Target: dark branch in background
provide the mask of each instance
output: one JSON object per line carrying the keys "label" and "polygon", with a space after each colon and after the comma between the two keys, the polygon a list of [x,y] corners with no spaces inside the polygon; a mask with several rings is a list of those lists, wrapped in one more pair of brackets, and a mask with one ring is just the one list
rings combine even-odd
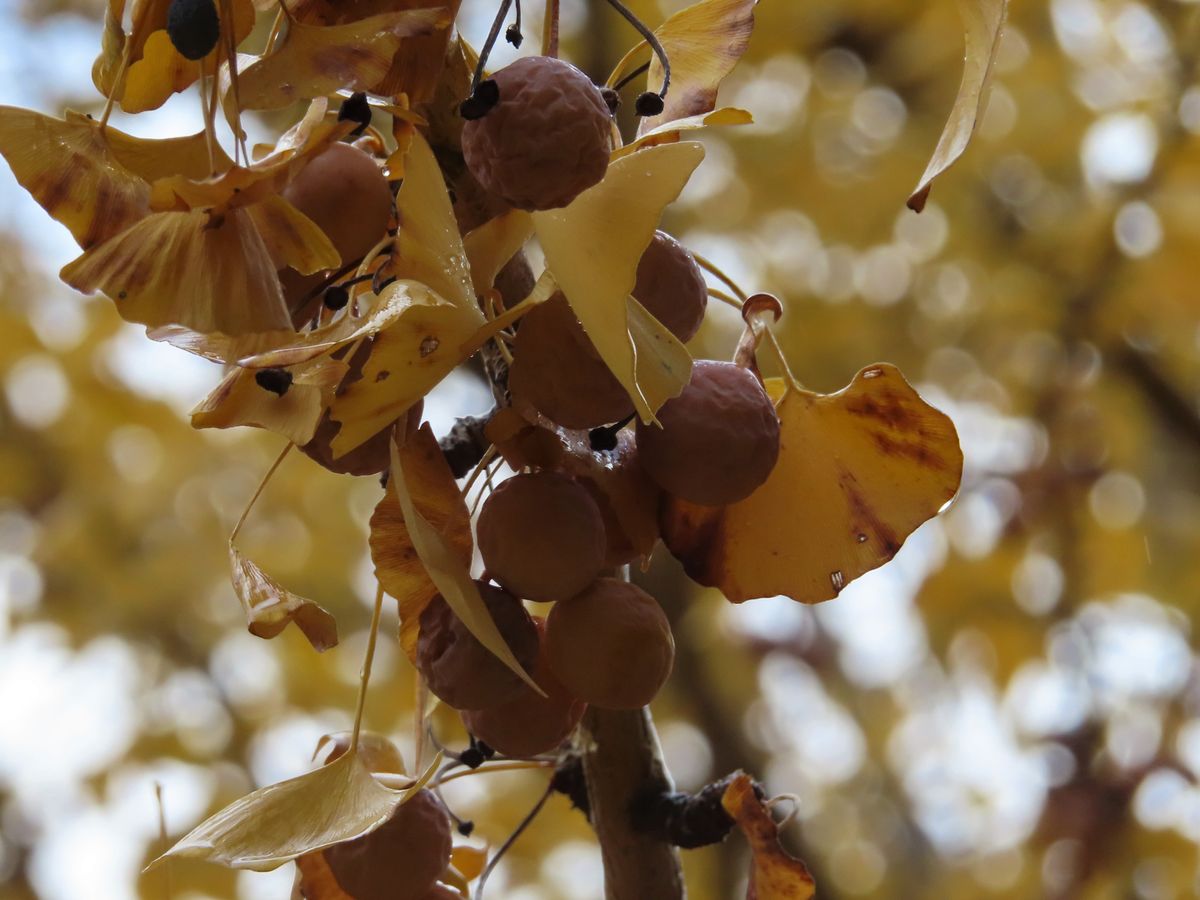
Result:
{"label": "dark branch in background", "polygon": [[488,447],[489,443],[484,431],[495,412],[495,408],[482,416],[466,416],[458,418],[450,430],[438,443],[456,479],[467,475],[483,457]]}
{"label": "dark branch in background", "polygon": [[1160,369],[1150,355],[1127,344],[1107,349],[1106,355],[1115,365],[1118,370],[1137,386],[1153,407],[1159,412],[1161,422],[1180,437],[1200,447],[1200,413],[1194,401],[1183,394]]}

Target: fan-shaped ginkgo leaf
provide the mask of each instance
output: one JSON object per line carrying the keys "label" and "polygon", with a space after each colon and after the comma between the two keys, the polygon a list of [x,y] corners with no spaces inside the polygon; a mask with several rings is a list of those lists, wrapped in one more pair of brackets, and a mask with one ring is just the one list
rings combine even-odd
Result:
{"label": "fan-shaped ginkgo leaf", "polygon": [[787,853],[779,842],[779,829],[765,804],[755,793],[752,781],[748,775],[740,772],[729,784],[722,796],[722,807],[743,831],[752,851],[751,871],[746,894],[747,900],[807,900],[815,896],[816,884],[803,862]]}
{"label": "fan-shaped ginkgo leaf", "polygon": [[[438,591],[416,550],[394,488],[390,484],[371,517],[369,543],[377,580],[387,593],[399,602],[400,643],[409,658],[415,662],[416,642],[419,630],[419,616]],[[419,442],[411,451],[403,451],[411,502],[423,519],[442,536],[450,552],[464,569],[470,566],[473,549],[469,512],[442,453],[419,433],[410,440]]]}
{"label": "fan-shaped ginkgo leaf", "polygon": [[357,753],[347,753],[325,766],[295,778],[253,791],[204,821],[151,865],[176,857],[196,858],[232,868],[269,871],[301,855],[363,836],[388,821],[399,805],[416,793],[423,781],[402,792],[388,789],[373,778]]}
{"label": "fan-shaped ginkgo leaf", "polygon": [[[137,34],[131,36],[131,62],[121,87],[120,105],[125,112],[136,113],[159,108],[174,94],[184,90],[198,80],[202,70],[211,75],[216,71],[217,61],[225,56],[224,41],[229,28],[222,17],[222,38],[204,60],[189,60],[176,49],[165,29],[168,1],[152,0],[145,38],[139,43]],[[228,0],[232,10],[232,42],[236,47],[254,29],[256,14],[252,0]],[[140,4],[135,4],[134,21],[138,22]],[[218,2],[217,7],[219,15],[224,9],[224,2]]]}
{"label": "fan-shaped ginkgo leaf", "polygon": [[412,493],[418,472],[423,467],[432,467],[432,461],[414,465],[413,461],[418,455],[442,457],[441,449],[427,422],[401,449],[393,440],[391,451],[390,485],[394,488],[412,544],[433,583],[450,608],[474,637],[540,695],[545,695],[516,658],[492,618],[467,565],[447,534],[440,531],[416,509]]}
{"label": "fan-shaped ginkgo leaf", "polygon": [[[720,83],[730,73],[747,49],[754,25],[754,10],[757,0],[701,0],[669,17],[655,31],[671,63],[672,79],[662,114],[643,118],[639,125],[639,135],[653,130],[665,123],[706,113],[714,109]],[[646,80],[651,90],[657,90],[662,83],[663,71],[657,56],[651,56]],[[623,71],[636,59],[647,52],[644,41],[628,53],[618,65],[615,74]]]}
{"label": "fan-shaped ginkgo leaf", "polygon": [[315,649],[320,653],[338,644],[336,623],[332,615],[315,602],[288,591],[271,578],[255,563],[242,555],[231,542],[229,549],[232,580],[235,591],[246,612],[249,631],[257,637],[268,639],[276,637],[289,624],[294,622]]}
{"label": "fan-shaped ginkgo leaf", "polygon": [[322,26],[293,22],[282,46],[246,69],[240,76],[240,99],[244,109],[271,109],[286,106],[298,100],[331,94],[340,89],[369,90],[386,76],[404,37],[431,33],[450,24],[447,11],[439,7],[385,13],[342,25]]}
{"label": "fan-shaped ginkgo leaf", "polygon": [[[102,130],[92,118],[68,111],[64,120],[13,107],[0,106],[0,152],[12,168],[15,178],[53,218],[66,226],[83,249],[88,249],[116,235],[150,214],[148,181],[170,172],[186,172],[202,178],[209,174],[208,157],[203,134],[165,140],[145,140],[125,135],[110,126]],[[220,165],[227,160],[222,154],[217,160]]]}
{"label": "fan-shaped ginkgo leaf", "polygon": [[64,282],[88,294],[100,289],[115,301],[120,314],[127,320],[153,326],[179,324],[200,332],[218,331],[231,335],[287,328],[291,323],[271,256],[250,215],[243,209],[234,209],[219,217],[201,211],[156,213],[80,256],[61,271]]}
{"label": "fan-shaped ginkgo leaf", "polygon": [[191,413],[191,422],[194,428],[229,428],[243,426],[259,427],[279,434],[298,446],[304,445],[312,439],[333,392],[347,373],[348,367],[345,361],[323,357],[290,371],[293,377],[290,387],[281,395],[265,389],[255,382],[255,370],[234,367],[220,383]]}
{"label": "fan-shaped ginkgo leaf", "polygon": [[266,246],[276,269],[288,266],[305,275],[339,266],[343,260],[326,234],[310,219],[280,196],[267,196],[261,201],[246,208]]}
{"label": "fan-shaped ginkgo leaf", "polygon": [[[663,540],[696,582],[720,589],[731,602],[782,594],[808,604],[834,598],[848,582],[890,560],[910,533],[939,510],[958,490],[963,460],[955,429],[949,417],[925,403],[894,366],[878,363],[861,371],[849,386],[836,394],[822,395],[794,389],[786,391],[777,407],[781,425],[781,447],[777,465],[766,482],[747,499],[726,507],[704,507],[673,499],[663,507]],[[769,382],[773,394],[779,395],[780,383]]]}
{"label": "fan-shaped ginkgo leaf", "polygon": [[666,122],[651,130],[644,132],[634,140],[613,152],[613,160],[628,155],[641,149],[662,144],[677,142],[682,139],[683,133],[695,131],[712,126],[732,126],[753,124],[754,119],[749,111],[735,107],[723,107],[713,111]]}
{"label": "fan-shaped ginkgo leaf", "polygon": [[600,355],[629,394],[642,420],[650,421],[662,403],[681,392],[690,375],[690,357],[674,337],[630,297],[641,255],[651,240],[664,208],[676,198],[705,153],[701,145],[693,141],[647,148],[612,162],[604,179],[565,207],[531,214],[548,268]]}
{"label": "fan-shaped ginkgo leaf", "polygon": [[1007,0],[957,0],[965,31],[965,52],[963,77],[947,123],[931,158],[907,204],[910,209],[919,212],[924,208],[934,180],[949,168],[966,150],[984,107],[990,74],[999,46],[1008,5]]}

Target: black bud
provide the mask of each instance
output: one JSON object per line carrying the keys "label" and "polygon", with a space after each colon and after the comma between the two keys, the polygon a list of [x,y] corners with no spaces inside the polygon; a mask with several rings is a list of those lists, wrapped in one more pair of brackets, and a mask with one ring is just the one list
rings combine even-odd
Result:
{"label": "black bud", "polygon": [[480,750],[476,747],[467,747],[459,756],[459,761],[464,765],[471,769],[475,769],[482,765],[486,758]]}
{"label": "black bud", "polygon": [[520,47],[523,41],[523,36],[517,25],[513,24],[506,29],[505,37],[506,41],[516,48]]}
{"label": "black bud", "polygon": [[466,819],[458,824],[457,829],[460,834],[465,837],[470,837],[474,830],[474,822]]}
{"label": "black bud", "polygon": [[266,368],[257,371],[255,375],[256,383],[262,388],[280,396],[286,394],[293,382],[292,373],[282,368]]}
{"label": "black bud", "polygon": [[473,746],[480,752],[485,760],[490,759],[495,756],[496,751],[485,742],[476,739]]}
{"label": "black bud", "polygon": [[498,85],[494,80],[488,79],[479,83],[471,95],[460,106],[459,110],[462,117],[468,120],[475,120],[483,117],[499,102],[500,98]]}
{"label": "black bud", "polygon": [[220,37],[220,21],[214,0],[172,0],[167,15],[166,30],[171,43],[187,59],[194,61],[202,59],[214,49]]}
{"label": "black bud", "polygon": [[339,285],[333,285],[324,291],[323,300],[324,305],[328,310],[337,311],[346,307],[349,301],[349,291],[345,286]]}
{"label": "black bud", "polygon": [[361,134],[370,123],[372,118],[372,112],[364,92],[356,92],[342,102],[338,115],[338,121],[352,121],[358,123],[358,127],[351,133],[355,135]]}
{"label": "black bud", "polygon": [[611,88],[605,87],[601,89],[601,94],[611,114],[615,116],[621,104],[621,98],[618,92]]}
{"label": "black bud", "polygon": [[653,92],[648,91],[640,94],[635,102],[635,110],[638,116],[643,117],[659,115],[663,112],[665,105],[662,97],[658,94]]}
{"label": "black bud", "polygon": [[617,430],[612,427],[598,427],[589,431],[589,442],[592,450],[598,452],[610,451],[615,449],[618,443],[617,436]]}

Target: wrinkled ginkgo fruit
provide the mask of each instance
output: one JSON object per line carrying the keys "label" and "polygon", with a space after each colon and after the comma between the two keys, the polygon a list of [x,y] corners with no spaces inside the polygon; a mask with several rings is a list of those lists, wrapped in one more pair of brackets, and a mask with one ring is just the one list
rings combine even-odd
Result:
{"label": "wrinkled ginkgo fruit", "polygon": [[511,698],[497,705],[481,710],[465,710],[461,714],[464,725],[470,733],[501,753],[516,757],[530,756],[553,750],[571,734],[586,709],[586,703],[573,696],[556,676],[549,663],[545,641],[545,620],[535,617],[541,643],[536,664],[531,675],[547,696],[543,697],[524,684]]}
{"label": "wrinkled ginkgo fruit", "polygon": [[546,633],[547,653],[552,669],[569,691],[588,703],[606,709],[636,709],[650,703],[669,676],[674,662],[674,640],[666,615],[655,599],[639,587],[618,579],[602,577],[581,594],[555,604],[547,618]]}
{"label": "wrinkled ginkgo fruit", "polygon": [[499,98],[484,114],[465,123],[462,139],[464,157],[472,174],[487,189],[516,208],[533,211],[562,207],[603,178],[610,158],[612,116],[600,90],[576,67],[554,57],[525,57],[496,72],[491,79]]}
{"label": "wrinkled ginkgo fruit", "polygon": [[641,257],[637,270],[633,296],[681,342],[687,342],[698,332],[706,311],[708,295],[703,272],[689,251],[671,236],[661,231],[657,231]]}
{"label": "wrinkled ginkgo fruit", "polygon": [[445,807],[431,791],[423,789],[396,810],[392,817],[375,831],[357,839],[327,848],[324,852],[325,859],[339,886],[356,900],[424,900],[449,862],[452,846],[450,822]]}
{"label": "wrinkled ginkgo fruit", "polygon": [[[439,594],[422,612],[417,647],[417,666],[432,692],[448,705],[458,709],[481,709],[502,702],[516,694],[523,683],[515,673],[479,641]],[[480,595],[499,632],[522,667],[527,670],[533,666],[538,652],[538,635],[532,620],[519,600],[500,588],[479,580],[477,584]]]}
{"label": "wrinkled ginkgo fruit", "polygon": [[620,420],[633,413],[633,405],[626,391],[604,362],[581,326],[565,297],[560,293],[526,314],[518,329],[509,376],[509,387],[515,402],[527,404],[557,424],[567,428],[591,428]]}
{"label": "wrinkled ginkgo fruit", "polygon": [[639,458],[646,471],[666,492],[690,502],[707,506],[722,506],[745,498],[767,480],[779,456],[780,426],[773,404],[754,374],[732,363],[699,359],[693,366],[690,382],[679,396],[667,402],[658,413],[659,425],[638,422],[636,433]]}
{"label": "wrinkled ginkgo fruit", "polygon": [[600,510],[587,489],[568,476],[556,472],[543,471],[513,476],[500,484],[483,505],[477,525],[478,547],[487,571],[498,582],[518,597],[539,602],[558,601],[578,594],[601,574],[607,548],[604,525]]}

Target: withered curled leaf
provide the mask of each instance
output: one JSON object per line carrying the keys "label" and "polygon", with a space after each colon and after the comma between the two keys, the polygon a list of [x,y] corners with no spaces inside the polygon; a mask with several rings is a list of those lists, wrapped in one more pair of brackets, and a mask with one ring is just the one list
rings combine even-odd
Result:
{"label": "withered curled leaf", "polygon": [[[370,519],[369,546],[378,582],[399,604],[401,646],[414,663],[420,614],[438,592],[416,549],[394,488],[390,484]],[[423,519],[444,538],[452,555],[462,567],[470,567],[473,548],[469,512],[446,461],[430,431],[423,429],[409,439],[409,445],[402,449],[411,502]]]}
{"label": "withered curled leaf", "polygon": [[477,640],[539,694],[544,694],[516,658],[492,618],[466,565],[447,535],[439,531],[417,510],[413,497],[415,479],[409,472],[412,458],[419,454],[442,454],[429,426],[425,425],[399,449],[393,440],[390,484],[394,487],[412,543],[431,580],[454,613]]}
{"label": "withered curled leaf", "polygon": [[176,857],[196,858],[233,868],[267,872],[303,854],[362,836],[383,824],[413,791],[391,791],[373,778],[357,753],[347,753],[325,766],[295,778],[256,790],[205,820],[152,864]]}
{"label": "withered curled leaf", "polygon": [[339,89],[370,90],[386,76],[403,39],[410,36],[429,34],[449,25],[447,10],[438,7],[384,13],[341,25],[323,26],[293,22],[281,47],[247,68],[240,75],[239,94],[243,109],[271,109],[285,106],[295,101],[334,93]]}
{"label": "withered curled leaf", "polygon": [[964,26],[966,46],[962,81],[948,120],[933,154],[916,188],[907,201],[907,206],[918,213],[924,208],[934,181],[961,157],[967,148],[985,104],[989,79],[999,46],[1008,5],[1007,0],[957,0]]}
{"label": "withered curled leaf", "polygon": [[751,900],[807,900],[815,896],[815,882],[804,863],[787,853],[779,843],[779,829],[762,800],[755,793],[752,780],[744,773],[739,773],[729,784],[722,797],[722,806],[738,825],[749,842],[753,855],[746,899]]}
{"label": "withered curled leaf", "polygon": [[275,638],[289,623],[295,623],[316,651],[321,652],[338,644],[336,621],[333,616],[315,602],[290,592],[269,576],[255,563],[246,557],[231,543],[229,551],[233,587],[246,612],[248,629],[255,636],[266,639]]}

